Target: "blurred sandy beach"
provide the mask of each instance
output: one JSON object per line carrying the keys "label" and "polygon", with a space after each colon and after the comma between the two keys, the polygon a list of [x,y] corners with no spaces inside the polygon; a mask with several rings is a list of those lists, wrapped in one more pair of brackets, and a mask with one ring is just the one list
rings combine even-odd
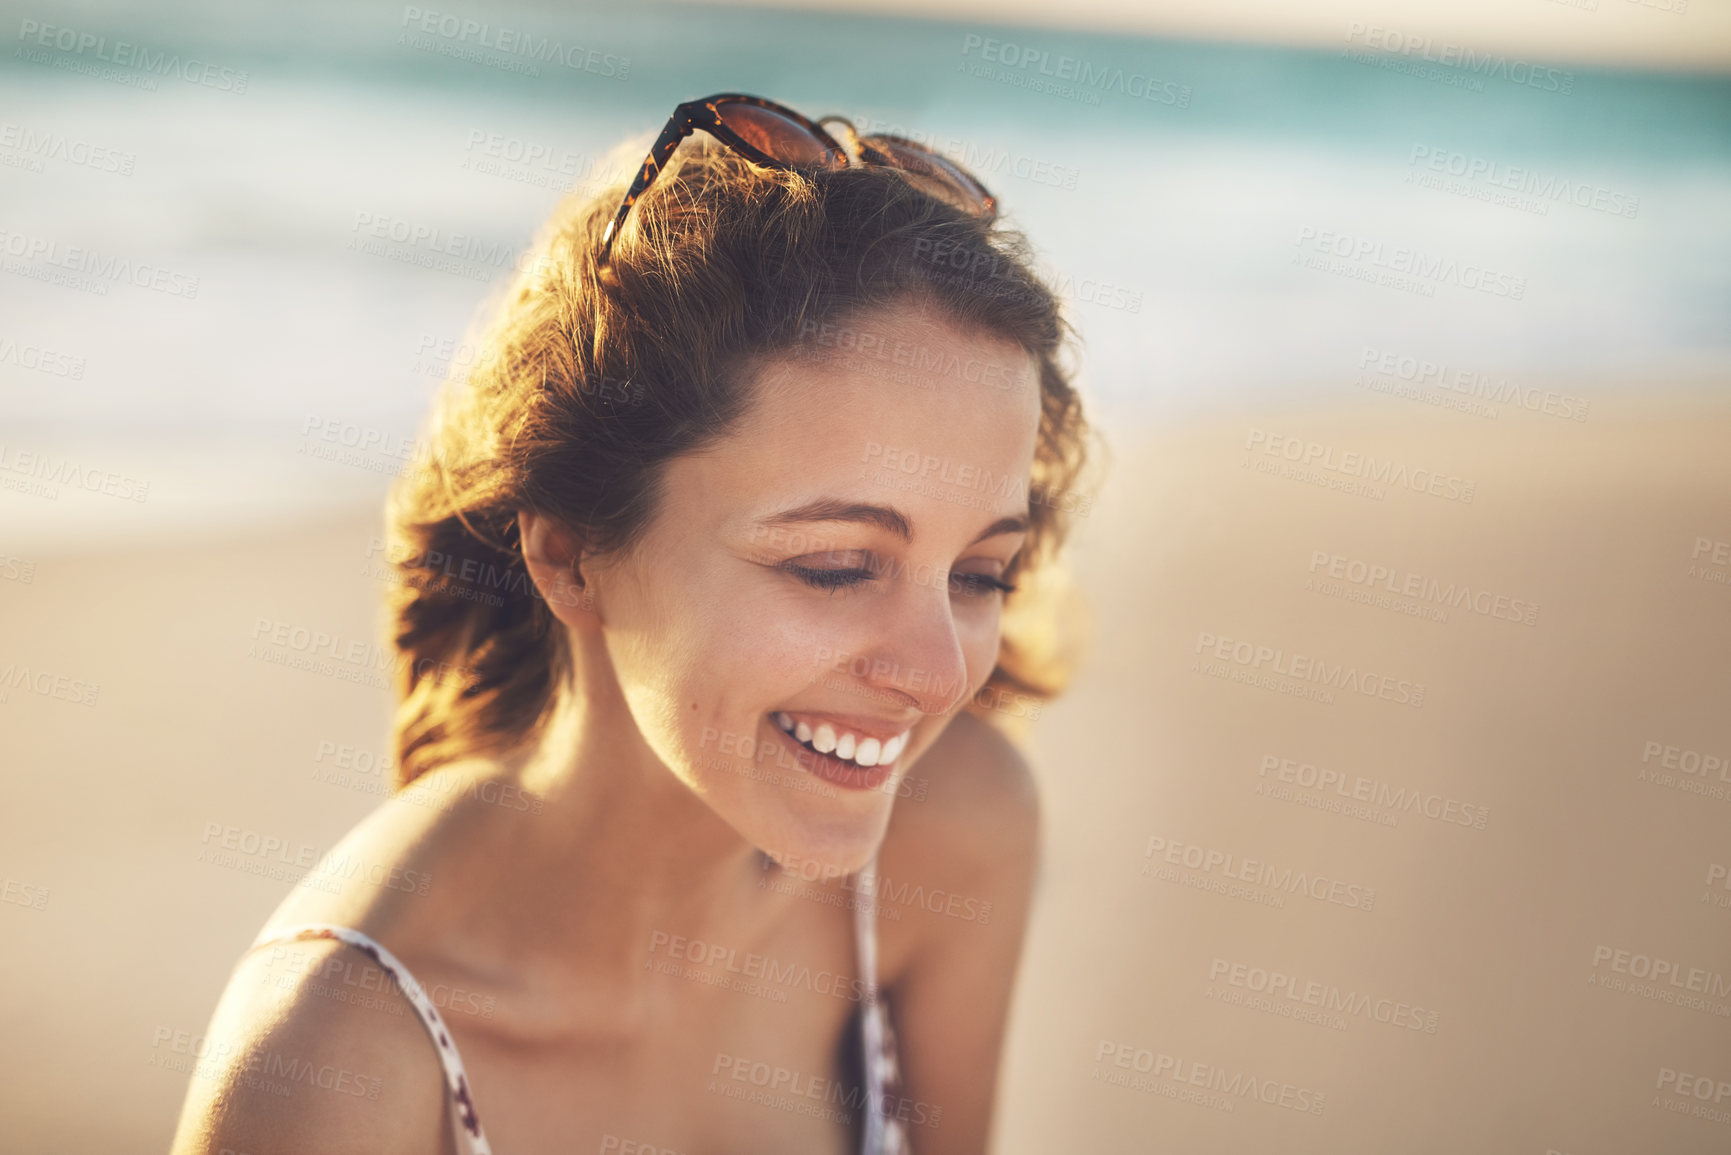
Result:
{"label": "blurred sandy beach", "polygon": [[[1293,407],[1179,428],[1120,457],[1121,472],[1076,558],[1099,620],[1097,652],[1036,733],[1049,825],[1047,871],[1021,998],[1004,1108],[1009,1151],[1065,1150],[1079,1129],[1097,1150],[1260,1151],[1710,1152],[1724,1149],[1731,1116],[1695,1117],[1662,1072],[1731,1072],[1731,909],[1714,873],[1731,831],[1731,596],[1723,543],[1731,533],[1731,411],[1722,400],[1609,392],[1578,423],[1504,406],[1489,420],[1381,396],[1322,412]],[[1343,454],[1362,452],[1473,484],[1471,503],[1409,488],[1375,498],[1317,484],[1347,474],[1314,468],[1308,481],[1257,472],[1275,435]],[[1323,1095],[1320,1115],[1217,1092],[1240,1078]],[[1328,690],[1324,679],[1345,666],[1361,675],[1352,693]],[[1211,1089],[1234,1108],[1170,1096]],[[1662,959],[1681,973],[1652,977]]]}
{"label": "blurred sandy beach", "polygon": [[[1093,615],[1092,641],[1071,694],[1047,707],[1032,734],[1045,805],[1045,861],[1006,1060],[998,1139],[1004,1152],[1724,1151],[1731,1121],[1688,1113],[1700,1100],[1657,1085],[1664,1070],[1731,1079],[1731,894],[1706,882],[1731,820],[1731,770],[1704,771],[1702,759],[1731,752],[1730,404],[1694,393],[1600,392],[1582,421],[1506,405],[1487,418],[1371,392],[1333,404],[1249,408],[1114,441],[1111,478],[1072,542],[1075,576]],[[8,681],[1,709],[12,767],[0,830],[9,980],[0,1001],[11,1093],[8,1148],[76,1153],[163,1149],[188,1078],[164,1066],[163,1032],[202,1032],[229,967],[299,872],[279,864],[307,847],[327,849],[381,798],[388,698],[359,661],[293,669],[268,642],[279,626],[326,634],[338,655],[378,641],[378,510],[369,506],[166,548],[31,556],[0,587],[3,663],[63,679]],[[1711,973],[1693,1005],[1639,991],[1636,956]],[[292,852],[211,856],[229,827]],[[1309,472],[1282,475],[1295,444]]]}

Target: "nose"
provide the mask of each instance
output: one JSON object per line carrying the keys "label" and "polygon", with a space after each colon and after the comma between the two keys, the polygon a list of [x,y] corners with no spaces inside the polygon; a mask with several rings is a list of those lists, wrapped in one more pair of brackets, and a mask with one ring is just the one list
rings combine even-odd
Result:
{"label": "nose", "polygon": [[[940,715],[950,712],[967,696],[969,685],[967,655],[954,611],[946,572],[934,569],[929,580],[921,580],[918,572],[901,575],[865,617],[861,634],[845,666],[847,676],[881,704],[904,707],[912,705],[925,715]],[[993,645],[991,659],[995,660],[997,646]]]}

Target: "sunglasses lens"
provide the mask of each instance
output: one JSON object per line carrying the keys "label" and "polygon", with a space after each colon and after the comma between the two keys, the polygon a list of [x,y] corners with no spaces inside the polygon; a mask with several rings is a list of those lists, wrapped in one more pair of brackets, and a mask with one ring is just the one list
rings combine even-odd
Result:
{"label": "sunglasses lens", "polygon": [[942,199],[958,204],[978,216],[987,216],[995,212],[995,199],[976,181],[958,166],[941,155],[911,141],[891,136],[875,136],[867,139],[867,147],[879,153],[890,163],[904,170],[914,182]]}
{"label": "sunglasses lens", "polygon": [[803,124],[773,110],[741,102],[730,101],[714,106],[723,123],[758,150],[783,163],[802,166],[844,167],[847,157],[827,144]]}

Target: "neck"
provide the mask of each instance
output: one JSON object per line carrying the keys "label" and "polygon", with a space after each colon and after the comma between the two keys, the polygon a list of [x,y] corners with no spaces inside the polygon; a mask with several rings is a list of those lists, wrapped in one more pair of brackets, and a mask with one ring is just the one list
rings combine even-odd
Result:
{"label": "neck", "polygon": [[716,942],[738,943],[784,904],[759,886],[766,873],[760,854],[669,769],[645,741],[630,712],[600,640],[572,630],[574,678],[562,690],[535,743],[513,761],[518,784],[541,803],[541,812],[511,823],[497,877],[523,897],[506,915],[518,924],[510,939],[554,951],[562,958],[587,960],[611,972],[622,966],[640,972],[657,935],[714,936]]}

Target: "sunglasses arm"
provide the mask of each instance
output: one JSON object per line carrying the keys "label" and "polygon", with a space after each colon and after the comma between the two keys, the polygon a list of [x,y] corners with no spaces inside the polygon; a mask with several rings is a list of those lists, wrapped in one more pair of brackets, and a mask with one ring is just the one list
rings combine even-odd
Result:
{"label": "sunglasses arm", "polygon": [[603,264],[610,251],[612,242],[634,203],[659,175],[664,165],[683,140],[695,131],[688,111],[682,105],[670,118],[646,157],[613,220],[608,226],[603,238]]}

